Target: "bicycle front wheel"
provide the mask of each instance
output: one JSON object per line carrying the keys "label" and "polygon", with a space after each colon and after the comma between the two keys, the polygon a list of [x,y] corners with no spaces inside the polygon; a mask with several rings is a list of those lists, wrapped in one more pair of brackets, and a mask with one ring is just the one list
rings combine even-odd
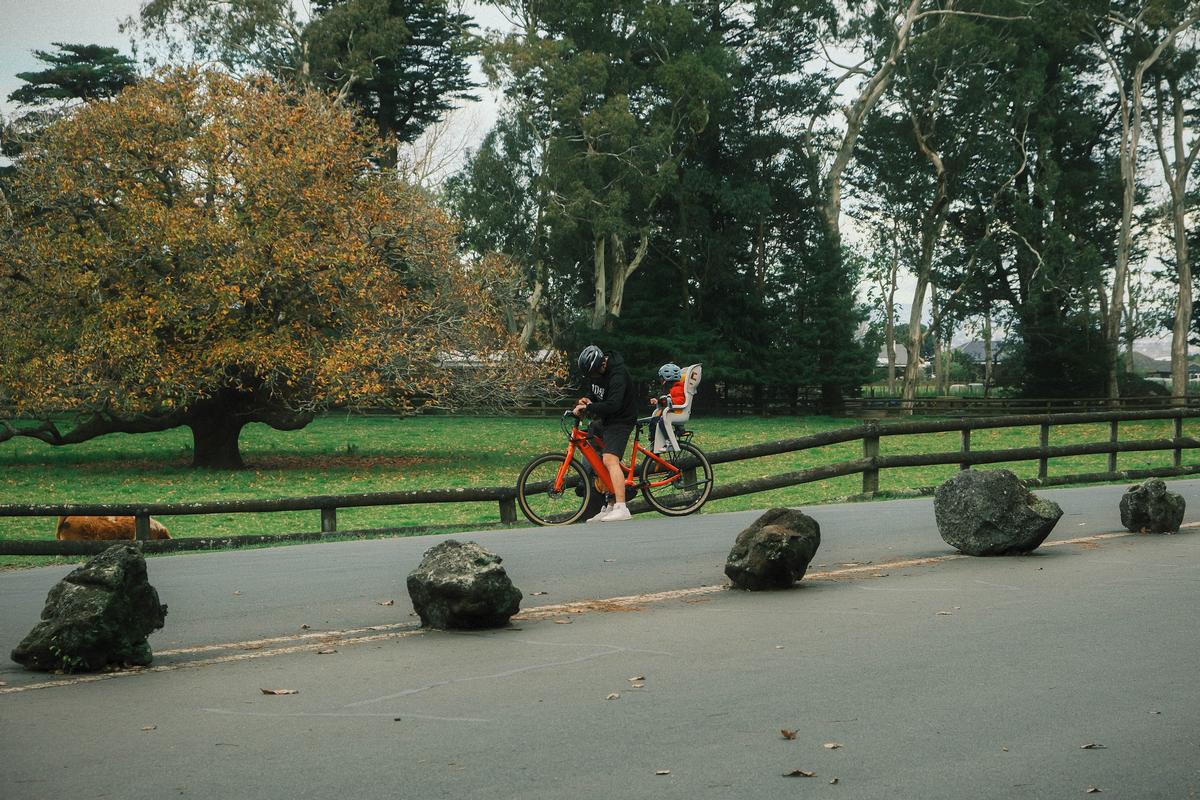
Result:
{"label": "bicycle front wheel", "polygon": [[[564,455],[560,453],[547,453],[534,459],[522,470],[517,483],[517,501],[524,515],[535,524],[543,526],[555,526],[571,524],[581,518],[587,509],[592,489],[579,462],[574,459],[564,466]],[[563,475],[559,481],[560,470]]]}
{"label": "bicycle front wheel", "polygon": [[643,461],[641,469],[641,488],[644,499],[658,512],[671,516],[684,516],[699,510],[708,499],[713,487],[713,473],[712,468],[703,452],[692,444],[680,442],[678,451],[656,454],[680,472],[669,470],[650,458]]}

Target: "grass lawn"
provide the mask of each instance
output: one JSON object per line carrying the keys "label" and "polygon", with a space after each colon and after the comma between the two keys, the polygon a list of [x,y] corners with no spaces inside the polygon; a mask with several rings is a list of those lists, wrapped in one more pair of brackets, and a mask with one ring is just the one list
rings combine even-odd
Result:
{"label": "grass lawn", "polygon": [[[0,485],[5,503],[113,503],[202,501],[479,486],[513,486],[520,468],[535,454],[563,449],[565,442],[557,419],[428,416],[400,419],[388,417],[328,415],[297,432],[278,432],[258,423],[244,429],[240,443],[247,468],[235,472],[191,469],[191,433],[185,428],[154,434],[112,434],[83,444],[57,448],[23,437],[0,443]],[[860,420],[822,417],[701,418],[691,423],[696,443],[707,452],[860,424]],[[339,509],[338,528],[345,530],[440,524],[471,525],[499,520],[496,502]],[[161,519],[175,538],[319,531],[319,511],[257,514],[179,516]],[[708,503],[704,511],[728,511],[832,502],[861,491],[861,476],[852,476]],[[860,443],[854,442],[795,453],[714,466],[718,484],[770,475],[862,457]],[[948,466],[884,471],[880,476],[880,491],[900,493],[939,484],[958,469]],[[882,438],[880,455],[958,450],[959,433]],[[972,450],[1037,446],[1039,430],[1032,428],[983,430],[972,434]],[[54,539],[55,519],[0,517],[0,539]],[[1053,428],[1051,445],[1108,440],[1108,424]],[[1107,455],[1050,460],[1050,475],[1106,471]],[[1173,431],[1171,420],[1121,424],[1121,439],[1170,438]],[[1171,466],[1172,452],[1119,455],[1120,470]],[[0,567],[52,563],[51,559],[0,557]],[[1037,462],[1004,465],[1023,477],[1036,477]],[[1184,435],[1200,435],[1200,421],[1187,420]]]}

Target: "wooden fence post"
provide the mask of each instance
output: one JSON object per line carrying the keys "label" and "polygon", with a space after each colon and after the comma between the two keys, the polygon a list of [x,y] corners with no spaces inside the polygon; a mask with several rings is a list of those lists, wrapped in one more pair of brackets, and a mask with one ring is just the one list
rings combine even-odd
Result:
{"label": "wooden fence post", "polygon": [[1049,446],[1049,439],[1050,427],[1049,423],[1043,423],[1040,428],[1040,434],[1039,441],[1040,447],[1043,451],[1043,455],[1039,460],[1039,469],[1038,473],[1039,479],[1043,480],[1047,478],[1048,474],[1048,459],[1044,452]]}
{"label": "wooden fence post", "polygon": [[500,521],[503,523],[515,523],[517,520],[515,498],[503,498],[498,501],[499,505]]}
{"label": "wooden fence post", "polygon": [[337,532],[337,507],[325,507],[321,509],[321,533]]}
{"label": "wooden fence post", "polygon": [[[964,456],[969,455],[971,448],[971,428],[963,428],[961,432],[961,441],[962,443],[961,450]],[[960,462],[960,470],[967,470],[970,468],[970,464],[965,461]]]}
{"label": "wooden fence post", "polygon": [[[1114,444],[1118,443],[1119,433],[1119,423],[1117,419],[1110,422],[1110,442]],[[1115,450],[1108,455],[1108,471],[1114,474],[1117,470],[1117,454]]]}
{"label": "wooden fence post", "polygon": [[142,510],[135,515],[135,539],[138,541],[148,541],[150,538],[150,512]]}
{"label": "wooden fence post", "polygon": [[879,438],[877,424],[871,421],[865,426],[866,430],[863,437],[863,458],[869,463],[863,471],[862,488],[862,494],[872,494],[879,491],[879,471],[875,464],[875,460],[879,454]]}

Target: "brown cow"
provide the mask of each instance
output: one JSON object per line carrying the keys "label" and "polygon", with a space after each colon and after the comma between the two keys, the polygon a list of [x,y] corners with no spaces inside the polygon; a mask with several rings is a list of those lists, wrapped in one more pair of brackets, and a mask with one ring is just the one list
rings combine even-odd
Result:
{"label": "brown cow", "polygon": [[[57,540],[76,540],[101,541],[135,539],[135,516],[59,516],[56,534]],[[165,526],[151,517],[149,539],[171,539]]]}

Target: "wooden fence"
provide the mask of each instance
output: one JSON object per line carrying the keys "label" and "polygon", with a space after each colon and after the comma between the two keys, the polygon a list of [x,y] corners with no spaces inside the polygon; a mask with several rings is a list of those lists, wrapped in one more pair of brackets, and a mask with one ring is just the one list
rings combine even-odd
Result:
{"label": "wooden fence", "polygon": [[[881,470],[956,464],[962,469],[981,464],[1037,461],[1038,477],[1026,483],[1043,486],[1200,474],[1200,464],[1184,464],[1183,451],[1200,448],[1200,440],[1182,435],[1184,419],[1200,418],[1200,409],[1182,409],[1063,414],[1026,415],[935,421],[876,422],[785,440],[750,445],[706,453],[713,465],[796,452],[847,442],[861,441],[862,458],[776,475],[714,486],[710,500],[734,497],[853,474],[862,474],[862,495],[869,497],[878,491]],[[500,524],[516,523],[515,490],[512,486],[470,488],[193,503],[0,505],[0,517],[55,517],[65,515],[134,515],[137,539],[148,540],[150,516],[320,511],[321,532],[268,536],[142,541],[148,552],[268,542],[292,538],[317,538],[337,532],[337,510],[343,508],[435,503],[498,502]],[[959,432],[961,445],[957,450],[906,455],[881,455],[881,441],[890,436],[910,436]],[[33,540],[0,540],[0,555],[71,555],[97,552],[112,543]],[[1040,429],[1039,446],[979,451],[972,448],[973,431],[1034,426]],[[1058,427],[1107,422],[1109,433],[1106,441],[1054,446],[1049,445],[1051,429]],[[1107,453],[1108,459],[1106,472],[1049,476],[1048,459]],[[1119,441],[1119,423],[1173,420],[1173,438]],[[1171,451],[1174,464],[1164,468],[1118,471],[1118,453]]]}

